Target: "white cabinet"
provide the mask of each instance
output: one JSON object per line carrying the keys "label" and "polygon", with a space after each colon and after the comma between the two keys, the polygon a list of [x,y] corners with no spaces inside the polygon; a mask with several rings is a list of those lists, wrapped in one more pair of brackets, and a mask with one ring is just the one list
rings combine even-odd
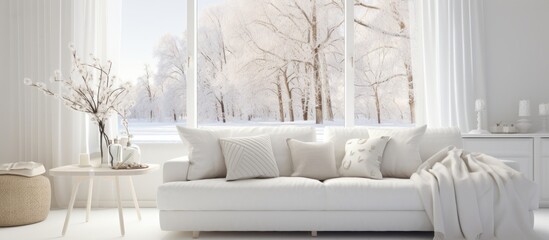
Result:
{"label": "white cabinet", "polygon": [[540,161],[537,161],[535,166],[538,185],[540,189],[540,199],[541,197],[540,206],[549,207],[549,137],[545,138],[541,138],[540,144],[541,148],[539,152],[540,156]]}
{"label": "white cabinet", "polygon": [[545,133],[543,134],[491,134],[481,135],[463,134],[463,141],[464,149],[473,152],[480,152],[488,154],[498,158],[516,161],[520,164],[520,170],[530,179],[536,182],[539,188],[540,202],[540,207],[549,207],[549,134]]}
{"label": "white cabinet", "polygon": [[463,143],[465,150],[472,152],[481,152],[493,156],[497,158],[516,161],[520,166],[520,171],[524,173],[530,180],[534,180],[533,164],[534,154],[533,150],[534,146],[534,140],[531,138],[485,138],[476,137],[472,138],[465,137]]}

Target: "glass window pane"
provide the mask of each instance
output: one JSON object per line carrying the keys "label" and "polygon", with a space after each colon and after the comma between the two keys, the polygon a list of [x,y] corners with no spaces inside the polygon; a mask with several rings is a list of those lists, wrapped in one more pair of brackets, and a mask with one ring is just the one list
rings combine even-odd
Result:
{"label": "glass window pane", "polygon": [[357,124],[366,124],[405,125],[414,123],[414,104],[413,79],[411,65],[409,10],[408,6],[409,2],[401,0],[356,0],[354,8],[354,25],[355,31],[354,35],[355,101],[355,118]]}
{"label": "glass window pane", "polygon": [[[130,131],[134,136],[134,140],[153,141],[163,140],[172,141],[179,141],[174,124],[184,124],[186,120],[186,86],[187,56],[186,40],[187,0],[164,0],[160,1],[148,0],[122,0],[122,36],[120,66],[120,76],[124,79],[132,80],[134,85],[133,97],[136,104],[131,111],[130,120]],[[120,125],[120,131],[124,130]]]}
{"label": "glass window pane", "polygon": [[273,125],[280,124],[343,125],[344,114],[344,0],[206,0],[199,1],[198,30],[198,120],[200,125]]}

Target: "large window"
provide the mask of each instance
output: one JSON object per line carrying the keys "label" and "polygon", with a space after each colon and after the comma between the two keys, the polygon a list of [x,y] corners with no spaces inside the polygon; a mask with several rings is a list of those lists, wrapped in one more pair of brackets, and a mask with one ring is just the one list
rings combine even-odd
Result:
{"label": "large window", "polygon": [[343,102],[344,88],[343,82],[344,44],[344,2],[331,0],[219,0],[215,1],[199,1],[198,30],[198,123],[207,125],[274,124],[285,122],[293,124],[343,124],[344,106]]}
{"label": "large window", "polygon": [[408,0],[356,0],[354,7],[354,30],[355,110],[356,124],[405,124],[414,123],[414,102],[413,79],[411,67],[411,61]]}
{"label": "large window", "polygon": [[123,79],[132,80],[134,87],[133,97],[135,104],[131,112],[129,121],[130,130],[136,141],[174,140],[178,139],[174,126],[176,124],[185,124],[186,118],[186,81],[187,61],[186,16],[187,2],[183,0],[164,0],[160,1],[144,0],[122,0],[122,38],[120,62],[120,75]]}
{"label": "large window", "polygon": [[134,96],[136,104],[132,112],[130,125],[138,140],[178,140],[174,124],[203,125],[277,125],[282,124],[322,126],[329,125],[408,125],[414,123],[414,95],[410,45],[409,0],[161,0],[124,0],[122,14],[122,77],[134,80],[136,87]]}

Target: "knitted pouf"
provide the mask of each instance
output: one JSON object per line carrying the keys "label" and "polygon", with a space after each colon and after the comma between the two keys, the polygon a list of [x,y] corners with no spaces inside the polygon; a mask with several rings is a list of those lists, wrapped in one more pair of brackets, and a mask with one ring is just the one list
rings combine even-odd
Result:
{"label": "knitted pouf", "polygon": [[12,175],[0,175],[0,227],[15,226],[36,223],[45,220],[47,217],[49,212],[51,199],[51,187],[48,178],[41,175],[33,177],[27,177]]}

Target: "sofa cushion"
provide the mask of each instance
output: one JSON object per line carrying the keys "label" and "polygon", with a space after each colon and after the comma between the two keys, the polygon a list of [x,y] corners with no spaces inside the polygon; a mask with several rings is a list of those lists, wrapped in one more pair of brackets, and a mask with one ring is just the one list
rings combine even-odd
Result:
{"label": "sofa cushion", "polygon": [[263,178],[278,177],[279,173],[273,153],[270,137],[267,135],[258,135],[260,136],[248,137],[222,138],[219,140],[223,151],[223,155],[225,159],[225,164],[227,168],[227,173],[226,180],[234,180],[254,178]]}
{"label": "sofa cushion", "polygon": [[367,127],[352,127],[348,128],[344,127],[324,127],[324,138],[326,142],[334,142],[334,148],[336,164],[336,168],[339,169],[341,165],[343,159],[345,155],[345,145],[348,140],[356,138],[360,138],[367,139],[369,138],[368,129]]}
{"label": "sofa cushion", "polygon": [[391,137],[383,136],[382,137],[366,139],[352,139],[348,141],[345,147],[346,153],[341,166],[339,169],[339,175],[347,177],[363,177],[377,179],[382,179],[382,175],[380,169],[381,162],[386,145],[389,141]]}
{"label": "sofa cushion", "polygon": [[422,161],[425,161],[433,155],[445,147],[450,146],[454,146],[458,148],[462,148],[462,138],[461,133],[459,128],[453,127],[448,127],[446,128],[427,128],[427,129],[420,143],[420,153]]}
{"label": "sofa cushion", "polygon": [[322,180],[338,177],[337,171],[334,158],[334,148],[332,142],[304,142],[293,139],[288,139],[287,142],[290,149],[294,170],[292,176],[297,177],[304,177]]}
{"label": "sofa cushion", "polygon": [[428,126],[424,125],[423,126],[410,128],[372,128],[368,129],[370,138],[371,137],[391,136],[391,139],[386,146],[381,165],[381,172],[384,177],[389,177],[408,178],[415,172],[417,168],[422,162],[419,150],[419,145],[427,127]]}
{"label": "sofa cushion", "polygon": [[158,190],[158,198],[157,202],[159,210],[323,210],[325,205],[325,195],[323,185],[320,181],[308,178],[294,177],[278,177],[280,178],[260,179],[250,179],[227,182],[223,178],[181,182],[172,182],[161,185]]}
{"label": "sofa cushion", "polygon": [[192,180],[226,177],[226,169],[222,152],[219,142],[219,138],[234,137],[246,137],[266,134],[270,136],[273,151],[278,168],[281,176],[290,176],[293,172],[290,152],[286,142],[287,137],[302,141],[313,142],[316,140],[316,133],[314,127],[282,126],[258,127],[205,127],[197,129],[193,128],[188,128],[181,126],[177,126],[178,130],[183,142],[189,149],[189,160],[190,164],[187,179]]}
{"label": "sofa cushion", "polygon": [[219,142],[220,136],[228,135],[230,130],[219,131],[215,131],[204,129],[200,129],[177,126],[177,129],[182,140],[185,145],[188,146],[189,163],[190,163],[186,178],[189,180],[197,180],[201,179],[225,177],[226,173],[226,169],[222,152]]}
{"label": "sofa cushion", "polygon": [[158,190],[157,202],[159,210],[185,210],[189,211],[210,210],[214,211],[225,210],[261,210],[266,211],[271,210],[275,211],[310,210],[339,210],[343,211],[362,210],[408,210],[412,211],[419,210],[424,210],[421,200],[411,180],[388,178],[377,180],[362,178],[334,178],[322,182],[313,179],[297,177],[281,177],[266,179],[250,179],[228,182],[223,178],[192,181],[171,182],[161,185]]}
{"label": "sofa cushion", "polygon": [[326,193],[327,210],[374,210],[378,211],[389,210],[424,210],[421,198],[414,186],[413,182],[409,179],[387,178],[379,180],[365,178],[343,177],[324,181]]}
{"label": "sofa cushion", "polygon": [[270,136],[273,151],[278,168],[281,176],[290,176],[293,171],[289,147],[286,142],[286,138],[293,138],[301,141],[312,142],[316,141],[316,133],[314,128],[309,126],[268,126],[266,127],[214,127],[206,128],[215,131],[220,131],[222,132],[228,130],[230,134],[221,137],[246,137],[266,134]]}

